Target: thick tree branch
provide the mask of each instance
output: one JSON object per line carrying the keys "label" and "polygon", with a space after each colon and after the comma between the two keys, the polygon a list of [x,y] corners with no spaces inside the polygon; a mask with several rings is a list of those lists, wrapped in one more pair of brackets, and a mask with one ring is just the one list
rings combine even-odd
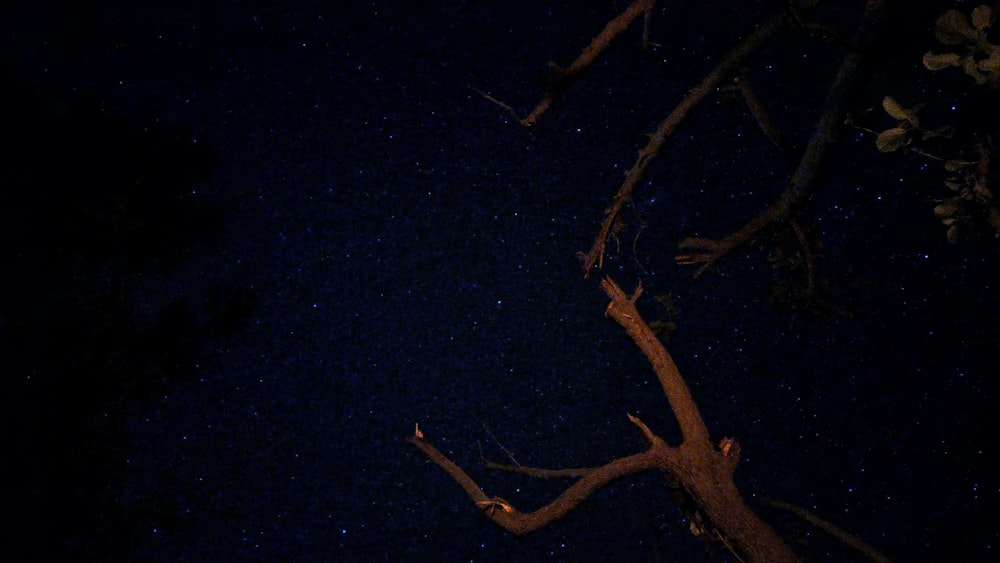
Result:
{"label": "thick tree branch", "polygon": [[643,291],[640,284],[631,298],[626,296],[619,286],[608,276],[602,280],[601,287],[611,301],[604,313],[620,324],[648,359],[659,379],[661,386],[676,417],[685,443],[711,447],[710,436],[687,386],[671,356],[639,314],[634,304]]}
{"label": "thick tree branch", "polygon": [[[580,478],[549,504],[532,512],[522,512],[507,500],[487,496],[468,474],[425,440],[419,428],[406,440],[419,449],[454,479],[484,513],[500,526],[518,535],[534,531],[562,517],[602,487],[617,479],[652,469],[658,469],[666,473],[694,502],[730,549],[753,562],[781,562],[798,560],[788,545],[745,504],[732,479],[738,457],[738,448],[731,439],[723,439],[718,449],[711,443],[707,429],[681,376],[669,354],[652,333],[633,305],[641,293],[641,287],[629,298],[610,278],[606,278],[601,285],[611,300],[605,312],[620,324],[647,356],[654,368],[682,429],[683,443],[674,448],[653,433],[638,417],[628,416],[650,443],[648,451],[614,460],[600,467],[582,472]],[[553,477],[549,470],[529,470],[518,467],[517,472]]]}

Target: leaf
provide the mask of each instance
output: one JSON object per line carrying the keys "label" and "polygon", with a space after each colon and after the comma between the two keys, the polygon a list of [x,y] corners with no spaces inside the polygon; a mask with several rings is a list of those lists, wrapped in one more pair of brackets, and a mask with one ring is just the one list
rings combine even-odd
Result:
{"label": "leaf", "polygon": [[908,129],[901,127],[895,127],[879,133],[876,139],[876,147],[878,151],[885,153],[892,152],[909,144],[911,140]]}
{"label": "leaf", "polygon": [[933,71],[941,70],[947,68],[960,65],[961,58],[958,54],[954,53],[935,54],[931,52],[924,53],[924,55],[922,60],[923,64],[928,70]]}
{"label": "leaf", "polygon": [[979,61],[977,67],[982,71],[986,73],[995,73],[1000,72],[1000,50],[992,52],[990,57]]}
{"label": "leaf", "polygon": [[959,229],[957,224],[952,224],[948,229],[946,233],[946,237],[949,243],[954,244],[958,243],[959,237]]}
{"label": "leaf", "polygon": [[972,10],[972,25],[977,30],[982,31],[990,26],[991,10],[989,6],[983,5],[979,5]]}
{"label": "leaf", "polygon": [[960,199],[956,198],[951,198],[936,206],[933,211],[934,215],[939,218],[951,217],[958,213],[961,207]]}
{"label": "leaf", "polygon": [[974,79],[979,85],[985,84],[986,80],[986,76],[979,71],[977,63],[971,55],[962,59],[962,67],[965,73]]}
{"label": "leaf", "polygon": [[976,33],[969,25],[964,15],[958,9],[952,9],[945,12],[939,16],[935,23],[935,36],[941,43],[949,45],[956,45],[964,43],[967,41],[975,42],[976,37]]}
{"label": "leaf", "polygon": [[889,115],[898,120],[909,122],[913,126],[919,126],[919,121],[916,115],[911,109],[902,107],[895,99],[890,96],[885,96],[883,100],[883,108]]}
{"label": "leaf", "polygon": [[972,161],[966,161],[953,159],[945,161],[944,166],[946,171],[952,172],[960,170],[965,167],[976,163]]}

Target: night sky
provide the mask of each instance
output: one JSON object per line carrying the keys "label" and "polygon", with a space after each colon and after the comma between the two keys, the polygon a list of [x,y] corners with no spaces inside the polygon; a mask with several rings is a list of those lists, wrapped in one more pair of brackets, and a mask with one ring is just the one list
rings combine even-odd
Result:
{"label": "night sky", "polygon": [[[829,36],[787,26],[740,67],[792,149],[783,153],[765,137],[731,80],[726,80],[674,133],[625,212],[626,225],[598,272],[585,280],[576,253],[591,248],[604,211],[650,132],[727,51],[786,2],[659,2],[645,50],[639,24],[629,29],[532,129],[521,128],[507,111],[477,93],[486,92],[526,115],[544,92],[549,60],[565,66],[628,2],[356,2],[348,9],[331,2],[43,2],[12,9],[1,24],[4,98],[0,267],[0,385],[4,560],[171,561],[709,561],[658,473],[617,481],[552,526],[518,539],[490,522],[451,479],[405,441],[416,425],[485,489],[527,511],[545,505],[569,484],[487,471],[482,459],[550,468],[595,466],[646,449],[627,412],[676,445],[679,432],[651,368],[619,327],[602,315],[607,302],[596,282],[608,274],[629,291],[641,279],[643,316],[675,328],[663,334],[715,439],[735,435],[743,449],[735,480],[749,503],[811,561],[850,561],[858,557],[804,522],[758,502],[763,497],[794,503],[855,533],[896,561],[997,560],[1000,483],[992,466],[1000,336],[1000,244],[982,217],[973,217],[955,245],[932,209],[949,196],[942,164],[912,151],[879,154],[873,134],[896,123],[880,108],[884,95],[924,106],[929,126],[955,124],[956,135],[930,148],[954,156],[996,112],[997,94],[954,69],[930,73],[921,66],[922,53],[947,49],[934,40],[934,17],[951,6],[969,13],[972,2],[905,3],[887,24],[850,111],[856,127],[845,126],[799,219],[816,257],[817,300],[805,299],[802,248],[787,225],[776,225],[699,277],[673,260],[682,236],[723,237],[763,210],[786,187],[845,49]],[[806,15],[846,38],[853,35],[862,2],[831,2]]]}

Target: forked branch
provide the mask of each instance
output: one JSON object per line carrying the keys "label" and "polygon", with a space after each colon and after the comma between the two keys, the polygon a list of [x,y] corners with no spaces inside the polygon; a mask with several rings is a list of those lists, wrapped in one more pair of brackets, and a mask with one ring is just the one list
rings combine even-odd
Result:
{"label": "forked branch", "polygon": [[627,296],[617,284],[608,276],[602,280],[601,287],[611,300],[605,313],[623,327],[627,333],[644,354],[656,373],[673,412],[677,418],[685,443],[698,445],[704,447],[710,447],[711,443],[708,431],[686,384],[670,354],[639,314],[635,306],[635,302],[642,292],[641,282],[631,297]]}
{"label": "forked branch", "polygon": [[621,228],[621,213],[635,188],[644,176],[647,168],[660,153],[666,140],[686,117],[690,111],[715,90],[718,84],[727,76],[788,20],[787,14],[783,12],[772,17],[741,42],[700,82],[686,95],[650,135],[650,139],[646,146],[639,151],[639,156],[627,173],[612,202],[606,209],[601,228],[590,250],[579,255],[583,262],[584,276],[588,277],[593,268],[602,266],[608,238]]}
{"label": "forked branch", "polygon": [[867,3],[851,50],[846,54],[828,91],[822,115],[798,165],[784,191],[767,209],[749,221],[739,230],[719,240],[686,237],[679,244],[682,253],[675,256],[675,261],[682,265],[700,264],[696,276],[700,276],[720,259],[732,250],[752,240],[761,230],[772,222],[791,220],[807,199],[814,188],[820,165],[837,139],[844,122],[848,103],[860,79],[860,71],[867,57],[867,53],[875,38],[876,25],[882,16],[884,7],[888,0],[872,0]]}
{"label": "forked branch", "polygon": [[488,497],[470,476],[422,437],[415,434],[408,437],[407,441],[418,448],[443,469],[463,488],[477,506],[498,525],[517,535],[523,535],[541,528],[564,516],[602,487],[618,479],[662,466],[664,457],[670,454],[662,440],[654,444],[645,452],[614,460],[603,466],[591,469],[559,496],[547,505],[532,512],[522,512],[506,501],[497,497]]}
{"label": "forked branch", "polygon": [[[419,428],[406,440],[419,449],[447,473],[464,489],[475,505],[497,524],[518,535],[534,531],[562,517],[605,485],[620,478],[652,469],[662,470],[690,497],[726,545],[749,560],[775,562],[798,560],[787,544],[745,504],[732,479],[738,459],[738,446],[729,438],[723,439],[718,447],[712,444],[706,427],[676,365],[635,308],[635,301],[641,294],[641,286],[629,297],[609,277],[602,281],[602,287],[611,300],[605,314],[620,324],[646,355],[657,374],[682,430],[683,442],[677,447],[670,446],[637,417],[629,416],[650,444],[645,452],[616,459],[600,467],[582,472],[580,478],[549,504],[532,512],[522,512],[507,500],[488,496],[468,474],[428,442]],[[550,477],[554,472],[519,468],[515,471]]]}

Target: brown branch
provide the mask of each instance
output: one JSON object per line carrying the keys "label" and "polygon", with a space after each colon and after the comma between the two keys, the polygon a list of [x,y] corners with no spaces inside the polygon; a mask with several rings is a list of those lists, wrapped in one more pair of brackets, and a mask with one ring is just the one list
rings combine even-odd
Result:
{"label": "brown branch", "polygon": [[854,43],[854,49],[847,53],[828,92],[823,113],[799,163],[785,190],[766,210],[746,223],[742,228],[720,240],[697,238],[686,238],[681,240],[679,248],[688,252],[676,255],[674,260],[680,265],[701,264],[695,275],[700,276],[726,254],[737,247],[747,243],[771,222],[791,219],[809,196],[814,186],[821,162],[837,139],[846,114],[847,103],[859,80],[860,69],[866,58],[865,52],[873,40],[873,28],[882,14],[882,9],[888,0],[872,0],[867,3]]}
{"label": "brown branch", "polygon": [[688,94],[659,125],[651,135],[648,144],[640,151],[637,160],[626,174],[625,179],[607,209],[602,226],[590,250],[586,254],[580,253],[586,278],[595,266],[602,267],[607,239],[620,228],[620,214],[635,187],[645,175],[646,169],[659,154],[666,140],[694,107],[709,95],[727,75],[753,52],[783,24],[787,21],[787,14],[782,12],[767,21],[741,42],[700,82]]}
{"label": "brown branch", "polygon": [[762,502],[771,506],[790,512],[803,520],[824,531],[862,554],[870,560],[879,563],[889,563],[889,559],[880,552],[859,538],[850,533],[796,505],[763,497]]}
{"label": "brown branch", "polygon": [[[695,448],[683,444],[676,448],[668,446],[662,439],[654,436],[647,451],[617,459],[588,472],[550,503],[532,512],[522,512],[509,502],[498,497],[488,497],[472,478],[420,435],[413,434],[406,441],[414,445],[438,465],[464,489],[479,509],[498,525],[516,535],[523,535],[539,529],[563,517],[602,487],[621,478],[657,468],[672,476],[700,508],[728,545],[754,562],[793,562],[799,560],[788,546],[774,531],[746,506],[732,480],[732,474],[721,453],[713,449]],[[636,418],[635,423],[645,426]]]}
{"label": "brown branch", "polygon": [[[527,117],[518,120],[522,126],[528,127],[534,125],[576,78],[586,68],[608,47],[613,39],[623,32],[641,14],[651,14],[655,6],[655,0],[635,0],[627,9],[609,22],[605,27],[567,68],[561,70],[553,63],[549,63],[556,73],[555,81],[546,94]],[[648,40],[648,32],[644,31],[644,42]],[[648,18],[645,25],[648,25]]]}
{"label": "brown branch", "polygon": [[[553,469],[539,468],[524,466],[519,464],[515,465],[502,464],[483,459],[486,468],[512,473],[516,473],[525,475],[536,478],[579,478],[595,470],[595,468],[575,468]],[[628,413],[629,420],[638,427],[646,439],[651,445],[656,443],[660,439],[638,418]]]}
{"label": "brown branch", "polygon": [[601,287],[611,301],[604,313],[621,325],[647,358],[657,375],[672,410],[677,418],[685,444],[694,444],[711,448],[711,443],[709,433],[688,388],[670,354],[641,317],[634,304],[643,291],[640,283],[632,297],[628,297],[610,277],[606,277],[602,280]]}
{"label": "brown branch", "polygon": [[755,90],[752,86],[749,79],[744,73],[734,79],[737,86],[742,95],[747,106],[761,130],[776,148],[786,154],[791,154],[792,150],[784,141],[780,131],[775,127],[762,103],[757,96]]}
{"label": "brown branch", "polygon": [[484,464],[486,468],[505,472],[522,474],[530,477],[547,479],[552,478],[579,478],[593,471],[595,468],[575,468],[553,469],[540,468],[518,465],[510,465],[484,460]]}
{"label": "brown branch", "polygon": [[[421,450],[455,480],[473,500],[495,523],[517,535],[522,535],[541,528],[561,518],[599,489],[615,480],[662,466],[664,457],[669,455],[669,448],[661,441],[652,445],[648,451],[614,460],[607,464],[589,471],[549,504],[532,512],[521,512],[502,499],[488,497],[470,476],[433,446],[422,438],[412,434],[406,440]],[[498,505],[501,510],[489,510]]]}
{"label": "brown branch", "polygon": [[[521,535],[538,529],[562,517],[602,487],[620,478],[652,469],[664,471],[696,505],[715,529],[723,543],[748,560],[758,562],[789,562],[798,560],[793,551],[769,526],[747,507],[733,481],[739,447],[730,439],[724,439],[718,449],[710,442],[705,425],[675,364],[635,309],[634,303],[641,293],[641,287],[629,298],[609,277],[601,283],[611,300],[606,312],[626,330],[653,365],[681,427],[684,440],[680,446],[672,447],[653,433],[645,423],[630,414],[630,419],[640,430],[649,443],[648,451],[614,460],[600,467],[584,471],[581,477],[550,503],[532,512],[521,512],[509,502],[498,497],[488,497],[469,475],[425,440],[419,427],[406,440],[418,448],[456,481],[483,512],[496,523],[515,534]],[[537,476],[554,476],[554,470],[537,470]],[[535,473],[519,466],[514,471],[529,474]]]}
{"label": "brown branch", "polygon": [[489,498],[468,474],[428,442],[424,440],[424,435],[418,428],[417,432],[407,437],[407,442],[415,446],[427,455],[432,461],[438,465],[458,483],[474,502],[484,501]]}

